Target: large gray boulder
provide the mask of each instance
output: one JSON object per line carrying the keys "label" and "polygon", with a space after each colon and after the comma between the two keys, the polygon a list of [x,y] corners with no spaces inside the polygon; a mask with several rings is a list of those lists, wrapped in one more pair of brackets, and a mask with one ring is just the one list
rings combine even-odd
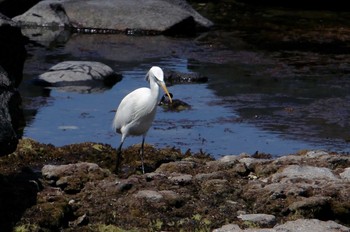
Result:
{"label": "large gray boulder", "polygon": [[35,5],[23,14],[15,17],[14,16],[13,20],[25,26],[32,26],[53,27],[64,27],[70,25],[68,18],[64,11],[62,4],[64,2],[60,1],[49,0],[47,1],[42,1]]}
{"label": "large gray boulder", "polygon": [[211,27],[213,23],[196,12],[186,1],[182,0],[171,1],[167,0],[130,0],[126,1],[122,0],[61,0],[49,0],[40,2],[23,14],[12,19],[24,25],[73,27],[77,29],[91,29],[90,32],[97,32],[100,30],[123,31],[151,31],[157,33],[184,33],[193,32],[195,28],[199,26],[206,28]]}

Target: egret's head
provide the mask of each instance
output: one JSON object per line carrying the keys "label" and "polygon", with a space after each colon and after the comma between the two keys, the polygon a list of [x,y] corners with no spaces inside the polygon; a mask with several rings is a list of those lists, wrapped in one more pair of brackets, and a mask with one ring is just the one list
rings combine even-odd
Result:
{"label": "egret's head", "polygon": [[160,82],[164,82],[164,75],[163,71],[160,67],[156,66],[153,66],[149,71],[146,76],[146,79],[148,82],[151,76],[154,77],[154,78],[157,83]]}
{"label": "egret's head", "polygon": [[146,76],[146,80],[149,81],[150,81],[150,78],[153,78],[156,83],[160,86],[161,86],[164,91],[168,96],[169,97],[169,101],[172,102],[172,98],[169,93],[166,87],[164,80],[164,75],[163,71],[160,67],[156,66],[153,66],[149,71]]}

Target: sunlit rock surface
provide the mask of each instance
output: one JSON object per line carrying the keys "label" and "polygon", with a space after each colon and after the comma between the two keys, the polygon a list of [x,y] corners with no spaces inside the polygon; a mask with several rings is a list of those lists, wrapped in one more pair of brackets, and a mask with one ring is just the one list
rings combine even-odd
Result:
{"label": "sunlit rock surface", "polygon": [[97,92],[112,86],[116,83],[122,79],[121,75],[115,72],[108,66],[99,62],[87,61],[65,61],[51,67],[48,71],[40,75],[35,81],[35,83],[40,85],[57,87],[64,91],[83,92]]}
{"label": "sunlit rock surface", "polygon": [[125,1],[119,0],[108,0],[96,1],[92,0],[64,1],[49,0],[40,2],[23,14],[15,17],[13,19],[23,25],[32,26],[42,26],[71,27],[85,31],[93,33],[100,32],[105,29],[125,32],[134,30],[177,33],[190,33],[195,29],[196,24],[207,28],[213,25],[211,21],[203,17],[184,1],[178,0],[177,1],[155,0],[140,1],[136,0]]}

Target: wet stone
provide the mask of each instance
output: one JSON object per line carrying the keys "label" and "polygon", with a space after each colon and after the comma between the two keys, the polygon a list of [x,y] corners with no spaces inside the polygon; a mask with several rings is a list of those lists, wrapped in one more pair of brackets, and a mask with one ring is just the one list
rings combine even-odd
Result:
{"label": "wet stone", "polygon": [[[213,169],[217,171],[221,170],[225,170],[233,168],[235,168],[239,171],[237,168],[237,163],[238,165],[240,161],[243,157],[244,158],[248,156],[244,153],[240,155],[234,155],[230,156],[230,155],[225,156],[220,159],[215,161],[211,161],[207,162],[207,166],[211,169]],[[245,169],[246,168],[242,166],[243,169]],[[240,170],[244,172],[245,172],[245,170]],[[243,162],[242,165],[244,165]]]}
{"label": "wet stone", "polygon": [[170,181],[174,183],[175,184],[183,185],[190,184],[192,181],[193,176],[192,175],[184,174],[171,174],[173,175],[169,177]]}
{"label": "wet stone", "polygon": [[210,179],[212,180],[204,181],[201,185],[202,191],[207,194],[214,194],[212,193],[219,194],[230,190],[228,187],[228,181],[223,179]]}
{"label": "wet stone", "polygon": [[162,164],[155,172],[162,173],[174,173],[178,172],[185,173],[192,173],[194,168],[198,167],[197,166],[197,164],[195,162],[191,161],[177,161],[179,162],[174,162],[166,163]]}
{"label": "wet stone", "polygon": [[117,82],[121,80],[121,75],[116,73],[108,66],[102,63],[93,61],[64,61],[53,66],[46,72],[42,74],[38,78],[35,83],[45,85],[59,86],[70,85],[83,85],[88,82],[101,82],[109,86],[113,86]]}
{"label": "wet stone", "polygon": [[317,217],[323,214],[327,213],[331,213],[330,208],[330,204],[331,198],[329,197],[308,197],[310,198],[305,198],[300,201],[295,202],[291,204],[288,208],[289,210],[298,214],[299,215],[303,215],[306,217],[310,218]]}
{"label": "wet stone", "polygon": [[108,175],[109,171],[100,168],[97,164],[84,162],[79,163],[64,165],[45,165],[42,169],[42,175],[52,186],[56,186],[62,189],[67,192],[77,192],[81,190],[84,186],[84,184],[91,180],[98,180],[102,179]]}
{"label": "wet stone", "polygon": [[165,201],[171,206],[173,206],[177,207],[177,208],[181,206],[185,203],[184,199],[181,195],[176,193],[176,192],[169,190],[158,191],[163,196]]}
{"label": "wet stone", "polygon": [[158,173],[152,172],[154,173],[147,173],[146,175],[146,179],[147,181],[151,181],[159,179],[165,179],[168,177],[164,174],[162,173]]}
{"label": "wet stone", "polygon": [[162,200],[163,199],[163,195],[156,191],[150,190],[141,190],[135,194],[134,197],[137,198],[146,199],[147,201],[154,202],[158,202]]}
{"label": "wet stone", "polygon": [[247,168],[248,169],[252,169],[255,165],[260,164],[264,164],[272,161],[268,159],[258,159],[247,157],[248,158],[243,158],[239,160],[239,162],[244,164]]}
{"label": "wet stone", "polygon": [[226,225],[225,225],[220,228],[214,229],[213,232],[231,232],[233,231],[238,232],[242,231],[238,225],[234,224],[228,224]]}
{"label": "wet stone", "polygon": [[169,71],[166,70],[165,75],[165,80],[169,85],[178,84],[198,83],[204,83],[208,82],[208,77],[202,75],[197,73],[182,73],[174,71],[173,70]]}
{"label": "wet stone", "polygon": [[83,214],[83,215],[79,217],[74,221],[69,223],[70,226],[73,227],[71,226],[75,227],[78,226],[87,225],[89,221],[88,215],[87,214]]}
{"label": "wet stone", "polygon": [[345,169],[344,170],[343,172],[339,174],[341,178],[345,180],[350,181],[350,167]]}
{"label": "wet stone", "polygon": [[219,171],[214,171],[216,172],[205,173],[201,173],[194,176],[194,180],[201,182],[204,181],[212,179],[218,179],[222,178],[223,173]]}
{"label": "wet stone", "polygon": [[249,222],[261,227],[273,227],[276,223],[276,218],[274,215],[264,214],[243,214],[245,215],[240,215],[236,217],[238,218],[245,222]]}
{"label": "wet stone", "polygon": [[321,150],[316,150],[312,151],[308,151],[305,155],[307,157],[312,158],[316,158],[322,156],[329,155],[329,153]]}
{"label": "wet stone", "polygon": [[334,180],[338,180],[338,178],[332,173],[330,169],[321,167],[304,166],[296,165],[290,165],[283,169],[282,172],[272,175],[271,181],[275,182],[280,181],[284,179],[299,178],[311,180],[316,179]]}
{"label": "wet stone", "polygon": [[323,221],[315,219],[299,219],[295,221],[286,222],[285,224],[274,227],[277,231],[289,231],[308,232],[312,231],[323,232],[349,232],[350,230],[349,228],[341,225],[333,221]]}
{"label": "wet stone", "polygon": [[122,181],[119,182],[119,181],[116,183],[119,190],[122,191],[126,191],[130,190],[133,186],[133,185],[132,181],[124,180]]}
{"label": "wet stone", "polygon": [[220,159],[218,160],[221,162],[225,163],[229,163],[236,162],[243,158],[248,157],[248,154],[243,153],[239,155],[227,155],[223,157]]}

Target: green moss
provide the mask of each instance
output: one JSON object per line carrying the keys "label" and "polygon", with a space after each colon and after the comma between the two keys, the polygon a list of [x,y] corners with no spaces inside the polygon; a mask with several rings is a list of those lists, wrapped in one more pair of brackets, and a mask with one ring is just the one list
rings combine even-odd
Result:
{"label": "green moss", "polygon": [[40,231],[40,227],[38,225],[34,224],[28,224],[24,225],[20,225],[14,228],[13,231],[14,232],[33,232]]}
{"label": "green moss", "polygon": [[37,206],[38,212],[37,217],[37,221],[39,225],[45,228],[56,229],[67,223],[68,219],[67,218],[70,213],[70,208],[67,202],[57,202],[53,204],[49,202],[48,203],[44,203]]}
{"label": "green moss", "polygon": [[97,226],[97,231],[100,232],[135,232],[138,230],[125,230],[113,225],[110,225],[100,224],[98,225]]}
{"label": "green moss", "polygon": [[149,226],[150,226],[150,230],[153,231],[159,231],[161,230],[164,223],[163,222],[161,219],[155,219],[157,220],[152,220],[152,221]]}
{"label": "green moss", "polygon": [[212,222],[208,219],[204,217],[200,214],[197,213],[192,216],[192,219],[194,222],[195,227],[194,230],[199,232],[202,231],[211,231],[210,227],[211,227]]}
{"label": "green moss", "polygon": [[196,221],[201,221],[202,217],[200,214],[196,214],[192,216],[192,219]]}
{"label": "green moss", "polygon": [[259,228],[259,226],[255,223],[251,221],[244,221],[242,224],[243,227],[246,228]]}

